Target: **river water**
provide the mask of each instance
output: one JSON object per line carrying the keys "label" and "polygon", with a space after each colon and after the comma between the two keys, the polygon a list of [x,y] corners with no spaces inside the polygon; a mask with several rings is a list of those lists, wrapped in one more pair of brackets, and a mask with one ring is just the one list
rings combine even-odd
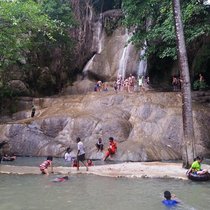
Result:
{"label": "river water", "polygon": [[[14,161],[2,161],[2,164],[5,165],[25,166],[39,166],[45,159],[46,161],[46,157],[16,157],[18,158]],[[70,163],[65,161],[64,158],[55,158],[54,156],[53,161],[53,165],[56,166],[69,166],[70,164]],[[123,162],[109,160],[105,161],[99,160],[93,160],[94,165],[98,165],[113,164],[121,163]]]}
{"label": "river water", "polygon": [[168,179],[161,179],[113,178],[79,174],[69,176],[69,180],[61,183],[55,183],[51,180],[57,176],[55,175],[48,176],[38,175],[10,175],[0,174],[0,210],[62,210],[66,209],[77,210],[165,210],[166,208],[162,205],[163,193],[165,190],[169,190],[176,195],[183,202],[175,209],[202,210],[206,210],[210,209],[210,182],[197,182]]}
{"label": "river water", "polygon": [[[166,208],[162,205],[161,201],[163,198],[163,191],[168,190],[177,195],[177,197],[181,200],[181,204],[175,209],[180,210],[206,210],[210,209],[210,182],[197,182],[167,179],[115,178],[101,177],[99,176],[78,174],[69,176],[69,180],[62,183],[55,183],[51,181],[58,176],[54,175],[50,175],[49,177],[41,175],[10,175],[0,174],[0,210],[62,210],[66,209],[77,210],[157,210],[165,210]],[[31,157],[18,157],[16,161],[12,162],[4,162],[1,164],[8,164],[20,166],[38,166],[47,158],[41,157],[37,158]],[[53,162],[55,166],[65,166],[65,162],[63,158],[54,158]],[[105,164],[103,161],[94,161],[95,165]],[[110,164],[113,162],[108,162],[106,163]]]}

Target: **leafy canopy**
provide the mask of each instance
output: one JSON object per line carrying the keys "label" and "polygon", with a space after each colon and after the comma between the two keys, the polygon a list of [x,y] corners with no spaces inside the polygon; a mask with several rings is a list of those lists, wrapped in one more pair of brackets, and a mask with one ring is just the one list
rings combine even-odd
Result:
{"label": "leafy canopy", "polygon": [[19,59],[21,57],[21,53],[26,52],[32,47],[31,39],[39,33],[44,35],[49,39],[54,39],[51,35],[52,31],[57,30],[57,26],[54,21],[50,20],[50,18],[42,12],[41,6],[35,2],[31,0],[27,0],[23,1],[14,0],[12,1],[0,1],[0,31],[1,29],[0,37],[0,65],[6,64]]}
{"label": "leafy canopy", "polygon": [[42,45],[47,42],[48,43],[56,43],[57,39],[67,35],[66,29],[70,27],[73,22],[72,13],[70,8],[69,1],[65,0],[62,1],[58,0],[42,0],[38,1],[32,0],[1,0],[0,5],[0,66],[14,62],[22,58],[22,56],[31,50],[38,46]]}
{"label": "leafy canopy", "polygon": [[[166,0],[123,0],[123,8],[125,15],[125,20],[124,22],[126,26],[135,29],[131,41],[141,48],[144,44],[146,39],[148,44],[147,49],[147,55],[152,54],[156,54],[159,58],[170,57],[176,59],[176,47],[174,23],[172,9],[172,1]],[[187,46],[189,48],[195,41],[200,39],[204,36],[208,35],[210,31],[210,24],[209,26],[210,17],[206,6],[201,1],[197,0],[182,0],[182,15]]]}

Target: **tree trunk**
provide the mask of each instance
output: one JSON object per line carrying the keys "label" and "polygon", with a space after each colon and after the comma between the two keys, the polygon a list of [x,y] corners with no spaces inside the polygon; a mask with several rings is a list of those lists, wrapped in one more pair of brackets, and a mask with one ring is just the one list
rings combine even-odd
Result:
{"label": "tree trunk", "polygon": [[193,160],[195,156],[195,148],[194,144],[195,140],[194,134],[193,119],[192,109],[191,94],[191,86],[189,73],[189,69],[187,56],[185,43],[184,36],[183,27],[181,17],[180,0],[173,0],[173,8],[175,27],[176,34],[177,48],[178,57],[182,83],[182,101],[183,105],[182,105],[183,127],[182,152],[183,167],[188,168],[193,161]]}

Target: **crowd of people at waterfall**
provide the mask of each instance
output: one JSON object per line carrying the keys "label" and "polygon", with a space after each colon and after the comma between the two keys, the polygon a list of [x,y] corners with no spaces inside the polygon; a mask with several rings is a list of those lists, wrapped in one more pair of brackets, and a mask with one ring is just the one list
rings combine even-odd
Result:
{"label": "crowd of people at waterfall", "polygon": [[130,93],[136,91],[144,91],[148,88],[150,81],[149,76],[143,77],[145,76],[138,76],[137,78],[131,74],[126,78],[123,78],[122,75],[119,75],[114,83],[114,88],[115,92],[125,91],[126,92]]}
{"label": "crowd of people at waterfall", "polygon": [[[132,92],[139,91],[145,91],[149,86],[150,80],[149,76],[143,77],[145,76],[138,76],[137,78],[131,74],[127,77],[125,78],[124,79],[122,75],[119,75],[112,85],[109,86],[113,86],[114,90],[116,93],[122,91],[130,93]],[[107,82],[97,81],[94,88],[94,91],[99,92],[104,91],[108,91],[108,84]]]}

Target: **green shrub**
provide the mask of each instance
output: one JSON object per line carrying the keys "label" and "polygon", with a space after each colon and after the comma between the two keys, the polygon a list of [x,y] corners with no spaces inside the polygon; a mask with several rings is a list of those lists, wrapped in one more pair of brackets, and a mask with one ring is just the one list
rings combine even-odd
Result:
{"label": "green shrub", "polygon": [[193,90],[205,90],[209,87],[208,86],[205,81],[201,81],[197,80],[193,83]]}

